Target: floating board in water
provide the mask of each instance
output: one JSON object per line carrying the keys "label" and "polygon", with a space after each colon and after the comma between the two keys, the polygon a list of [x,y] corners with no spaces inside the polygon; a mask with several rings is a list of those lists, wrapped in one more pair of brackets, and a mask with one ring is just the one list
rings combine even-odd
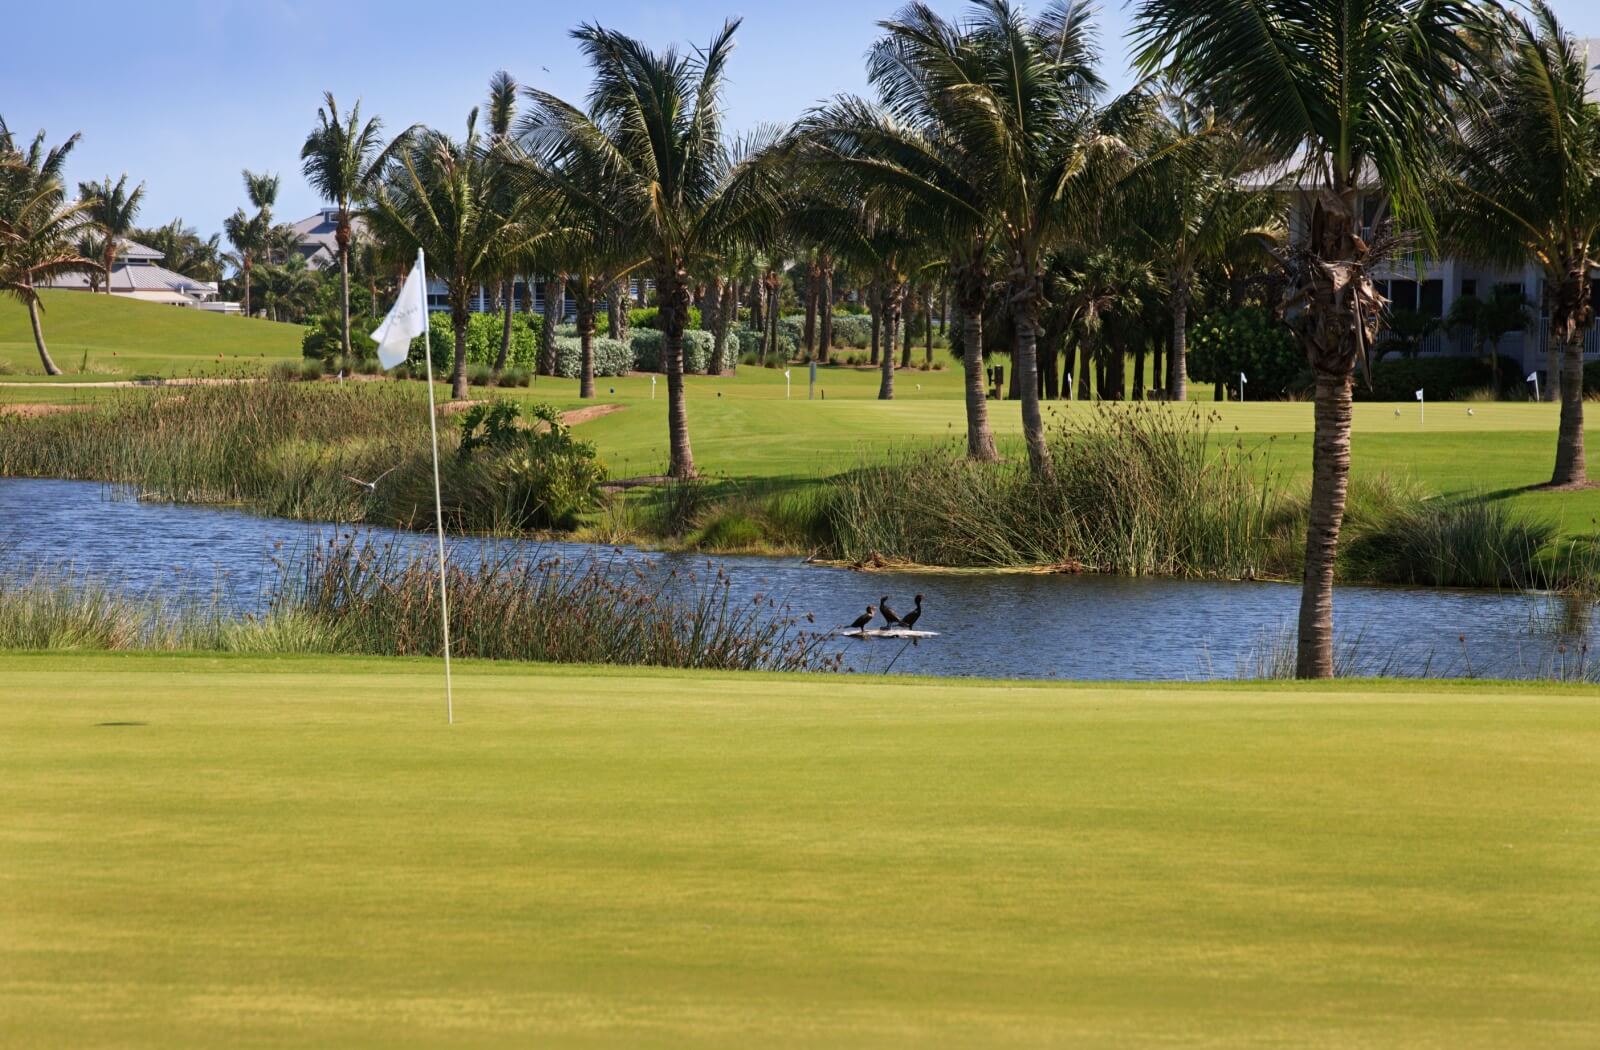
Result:
{"label": "floating board in water", "polygon": [[924,631],[904,628],[866,629],[846,628],[837,632],[839,636],[867,639],[917,639],[938,637],[938,632]]}

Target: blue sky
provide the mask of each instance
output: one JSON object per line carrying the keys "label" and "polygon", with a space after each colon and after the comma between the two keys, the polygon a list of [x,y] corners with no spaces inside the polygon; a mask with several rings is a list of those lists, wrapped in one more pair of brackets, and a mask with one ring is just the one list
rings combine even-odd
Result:
{"label": "blue sky", "polygon": [[[450,130],[459,129],[497,68],[577,102],[584,97],[588,77],[565,31],[590,17],[656,44],[706,40],[725,16],[743,15],[727,102],[734,127],[791,119],[820,97],[865,88],[862,55],[876,34],[875,21],[895,11],[900,0],[820,0],[752,5],[746,0],[610,0],[600,7],[583,4],[319,0],[171,0],[143,4],[82,0],[77,4],[19,3],[7,16],[8,36],[0,63],[0,114],[22,135],[43,126],[55,142],[76,130],[84,133],[69,175],[75,180],[125,172],[148,185],[141,223],[156,225],[179,215],[206,234],[219,231],[222,218],[243,202],[240,168],[281,172],[280,219],[298,219],[320,204],[299,175],[298,150],[326,88],[344,105],[361,98],[365,112],[381,114],[390,130],[418,121]],[[1110,77],[1125,83],[1123,34],[1130,20],[1120,0],[1108,0],[1099,16]],[[1600,5],[1591,0],[1555,0],[1554,5],[1575,35],[1600,37]],[[934,7],[953,15],[965,6],[958,0],[934,0]]]}

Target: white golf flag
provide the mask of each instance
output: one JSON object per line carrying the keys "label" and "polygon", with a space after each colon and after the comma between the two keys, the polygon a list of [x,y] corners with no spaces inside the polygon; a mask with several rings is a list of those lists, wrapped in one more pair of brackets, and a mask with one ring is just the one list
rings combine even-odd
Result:
{"label": "white golf flag", "polygon": [[1415,396],[1418,401],[1424,401],[1424,390],[1419,389],[1415,392]]}
{"label": "white golf flag", "polygon": [[403,284],[398,298],[381,325],[370,336],[378,345],[378,358],[384,370],[394,368],[407,359],[411,341],[426,332],[428,321],[425,297],[426,282],[421,255]]}
{"label": "white golf flag", "polygon": [[1535,382],[1537,378],[1537,372],[1533,372],[1528,375],[1525,381],[1528,382]]}

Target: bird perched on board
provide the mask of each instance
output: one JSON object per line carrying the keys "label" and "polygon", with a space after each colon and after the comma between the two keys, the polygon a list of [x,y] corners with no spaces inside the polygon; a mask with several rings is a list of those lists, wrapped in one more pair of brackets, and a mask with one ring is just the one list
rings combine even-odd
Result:
{"label": "bird perched on board", "polygon": [[390,468],[371,481],[365,481],[355,477],[347,475],[341,475],[344,479],[365,488],[370,492],[375,493],[377,485],[398,467]]}
{"label": "bird perched on board", "polygon": [[874,616],[876,611],[875,607],[869,604],[866,608],[865,614],[852,621],[848,628],[855,630],[862,630],[870,623]]}
{"label": "bird perched on board", "polygon": [[892,609],[888,603],[888,595],[880,597],[879,607],[879,611],[884,619],[886,627],[895,627],[903,625],[903,620]]}
{"label": "bird perched on board", "polygon": [[914,596],[915,608],[902,618],[902,623],[905,628],[913,628],[922,615],[923,597],[922,593]]}

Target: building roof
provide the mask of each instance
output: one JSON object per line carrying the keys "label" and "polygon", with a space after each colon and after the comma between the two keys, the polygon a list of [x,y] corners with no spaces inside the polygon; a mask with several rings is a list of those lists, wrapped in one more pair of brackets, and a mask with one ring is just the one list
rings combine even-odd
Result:
{"label": "building roof", "polygon": [[[314,268],[323,268],[334,264],[337,260],[337,208],[328,207],[322,209],[316,214],[292,224],[298,245],[308,264]],[[359,216],[354,216],[351,223],[353,236],[358,239],[365,235],[365,224]]]}
{"label": "building roof", "polygon": [[[216,282],[200,281],[152,263],[130,265],[118,263],[111,270],[110,289],[113,294],[156,293],[170,293],[191,300],[214,296],[218,290]],[[80,272],[56,276],[47,287],[75,290],[88,290],[91,286],[89,274]]]}
{"label": "building roof", "polygon": [[117,258],[121,260],[130,260],[154,262],[164,259],[164,253],[134,241],[124,239],[119,240]]}

